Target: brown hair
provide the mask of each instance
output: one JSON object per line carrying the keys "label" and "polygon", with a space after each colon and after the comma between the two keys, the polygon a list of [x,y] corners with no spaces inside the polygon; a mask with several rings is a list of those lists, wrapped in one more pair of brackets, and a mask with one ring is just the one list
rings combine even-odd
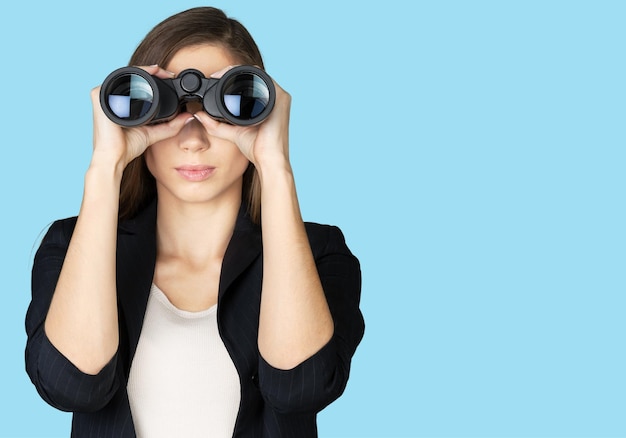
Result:
{"label": "brown hair", "polygon": [[[141,42],[130,59],[129,65],[157,65],[166,66],[179,50],[186,47],[203,44],[211,44],[220,46],[229,51],[238,62],[264,67],[259,49],[250,34],[240,22],[226,16],[222,10],[211,7],[198,7],[181,12],[166,19],[154,27]],[[146,166],[145,159],[142,154],[127,165],[122,176],[119,207],[119,220],[130,219],[142,208],[156,197],[156,182]],[[260,223],[260,181],[256,170],[251,163],[243,176],[243,185],[242,198],[247,201],[249,214],[255,223]]]}

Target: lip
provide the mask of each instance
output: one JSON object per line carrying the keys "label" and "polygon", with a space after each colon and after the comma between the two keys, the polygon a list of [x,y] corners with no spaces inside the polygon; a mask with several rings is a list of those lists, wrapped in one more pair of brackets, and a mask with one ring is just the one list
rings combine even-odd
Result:
{"label": "lip", "polygon": [[189,181],[202,181],[207,179],[212,176],[215,171],[215,167],[204,165],[183,165],[175,168],[179,175],[185,179]]}

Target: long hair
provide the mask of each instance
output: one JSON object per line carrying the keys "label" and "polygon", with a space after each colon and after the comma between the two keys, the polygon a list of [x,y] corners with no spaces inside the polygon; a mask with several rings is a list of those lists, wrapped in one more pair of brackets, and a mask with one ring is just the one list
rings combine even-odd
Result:
{"label": "long hair", "polygon": [[[155,65],[166,66],[180,49],[191,46],[203,44],[212,44],[225,48],[239,63],[254,65],[264,68],[263,62],[259,49],[247,29],[237,20],[227,17],[222,10],[211,7],[198,7],[181,12],[166,19],[154,27],[141,42],[131,57],[129,65]],[[146,205],[156,197],[156,182],[146,166],[145,159],[143,154],[130,162],[124,171],[121,182],[119,208],[119,220],[130,219]],[[258,172],[250,163],[243,176],[242,199],[247,202],[248,211],[253,222],[260,223],[260,194],[261,188]]]}

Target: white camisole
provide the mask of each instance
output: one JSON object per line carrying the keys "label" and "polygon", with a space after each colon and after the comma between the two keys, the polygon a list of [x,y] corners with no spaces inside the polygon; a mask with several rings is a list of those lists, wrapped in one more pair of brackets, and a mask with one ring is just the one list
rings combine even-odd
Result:
{"label": "white camisole", "polygon": [[240,402],[240,387],[239,376],[219,334],[217,324],[217,305],[200,312],[183,311],[174,306],[157,286],[153,285],[150,293],[140,338],[132,364],[127,388],[133,420],[138,437],[158,438],[163,437],[232,437]]}

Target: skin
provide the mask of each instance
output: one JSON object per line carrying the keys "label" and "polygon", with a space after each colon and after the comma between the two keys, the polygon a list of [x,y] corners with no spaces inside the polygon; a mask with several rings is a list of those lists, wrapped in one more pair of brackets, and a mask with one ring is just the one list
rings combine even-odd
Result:
{"label": "skin", "polygon": [[[250,161],[256,167],[261,181],[262,227],[264,269],[258,342],[260,353],[267,362],[279,369],[293,368],[323,347],[333,335],[333,324],[302,221],[289,156],[288,128],[291,97],[275,83],[277,92],[275,108],[265,122],[255,127],[239,127],[217,122],[193,104],[169,123],[128,129],[112,124],[101,111],[98,98],[99,88],[92,90],[94,118],[94,143],[92,159],[85,177],[85,190],[77,223],[45,324],[46,333],[53,345],[83,372],[96,375],[113,357],[119,345],[115,280],[115,251],[120,182],[123,170],[131,160],[145,152],[147,165],[156,178],[159,201],[157,212],[157,259],[154,280],[177,308],[193,311],[205,309],[216,303],[222,260],[233,231],[241,200],[242,176]],[[196,68],[208,76],[218,77],[238,62],[224,48],[208,45],[182,48],[164,69],[156,66],[144,67],[147,72],[163,78],[173,77],[185,68]],[[208,167],[206,178],[188,170],[190,165]]]}

